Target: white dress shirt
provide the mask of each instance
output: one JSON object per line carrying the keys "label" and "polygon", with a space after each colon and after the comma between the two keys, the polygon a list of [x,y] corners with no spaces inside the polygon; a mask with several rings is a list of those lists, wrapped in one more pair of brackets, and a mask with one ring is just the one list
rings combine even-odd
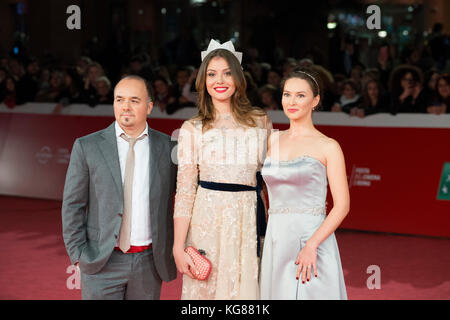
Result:
{"label": "white dress shirt", "polygon": [[[145,130],[137,137],[146,136],[141,140],[137,140],[134,147],[135,155],[135,162],[133,178],[132,201],[132,211],[131,228],[130,245],[135,246],[142,246],[149,245],[152,241],[149,202],[149,150],[148,125],[146,124]],[[119,158],[121,172],[122,186],[124,182],[125,174],[126,159],[129,147],[129,143],[119,136],[123,133],[126,134],[116,121],[115,124],[116,136]],[[116,245],[119,246],[119,238]]]}

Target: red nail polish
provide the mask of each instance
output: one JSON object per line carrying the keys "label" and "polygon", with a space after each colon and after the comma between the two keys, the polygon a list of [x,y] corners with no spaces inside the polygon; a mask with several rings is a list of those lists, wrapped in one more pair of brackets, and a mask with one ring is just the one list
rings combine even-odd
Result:
{"label": "red nail polish", "polygon": [[296,277],[297,280],[300,280],[298,279],[300,278]]}
{"label": "red nail polish", "polygon": [[303,284],[305,284],[305,281],[302,281]]}

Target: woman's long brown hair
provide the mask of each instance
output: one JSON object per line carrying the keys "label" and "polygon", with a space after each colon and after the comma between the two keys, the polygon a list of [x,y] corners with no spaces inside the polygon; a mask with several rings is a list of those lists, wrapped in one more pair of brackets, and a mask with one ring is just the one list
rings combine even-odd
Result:
{"label": "woman's long brown hair", "polygon": [[199,95],[198,106],[198,114],[192,119],[195,120],[202,121],[203,131],[208,130],[216,117],[216,112],[213,104],[212,99],[207,90],[206,85],[207,67],[212,59],[218,57],[224,58],[227,62],[232,74],[236,89],[231,98],[231,110],[233,115],[237,122],[245,126],[253,127],[258,126],[254,118],[263,116],[267,114],[260,108],[252,106],[246,95],[246,81],[240,64],[236,57],[229,51],[224,49],[217,49],[207,55],[200,66],[196,82],[196,88]]}

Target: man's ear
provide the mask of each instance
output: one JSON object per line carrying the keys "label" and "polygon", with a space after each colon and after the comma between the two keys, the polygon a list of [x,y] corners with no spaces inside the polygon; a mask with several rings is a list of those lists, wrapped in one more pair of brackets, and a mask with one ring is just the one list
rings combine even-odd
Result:
{"label": "man's ear", "polygon": [[149,115],[151,113],[153,106],[153,102],[151,101],[150,100],[147,104],[147,114]]}

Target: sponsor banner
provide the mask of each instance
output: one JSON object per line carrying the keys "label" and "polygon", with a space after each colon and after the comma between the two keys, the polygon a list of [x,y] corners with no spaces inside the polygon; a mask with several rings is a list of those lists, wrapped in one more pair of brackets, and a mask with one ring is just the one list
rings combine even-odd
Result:
{"label": "sponsor banner", "polygon": [[101,129],[115,120],[110,117],[88,117],[76,116],[72,117],[42,114],[7,114],[9,126],[3,126],[5,115],[0,113],[0,142],[1,149],[0,158],[0,194],[50,199],[62,199],[63,189],[66,171],[69,163],[71,150],[75,139],[79,137]]}
{"label": "sponsor banner", "polygon": [[[445,142],[450,140],[450,132],[449,128],[412,127],[376,127],[317,124],[318,129],[339,142],[344,153],[351,199],[351,210],[341,226],[348,229],[450,237],[450,203],[449,198],[450,178],[450,148],[446,147]],[[0,194],[50,199],[62,199],[65,176],[72,147],[76,138],[105,128],[114,121],[113,114],[93,116],[16,113],[0,113]],[[170,135],[179,128],[185,119],[159,118],[152,116],[148,119],[149,126]],[[288,123],[278,123],[274,121],[274,128],[282,130],[287,129]],[[328,213],[333,206],[331,189],[328,188]],[[427,115],[422,115],[425,123]]]}
{"label": "sponsor banner", "polygon": [[450,200],[450,162],[445,162],[447,163],[444,163],[440,182],[437,199],[440,200]]}

